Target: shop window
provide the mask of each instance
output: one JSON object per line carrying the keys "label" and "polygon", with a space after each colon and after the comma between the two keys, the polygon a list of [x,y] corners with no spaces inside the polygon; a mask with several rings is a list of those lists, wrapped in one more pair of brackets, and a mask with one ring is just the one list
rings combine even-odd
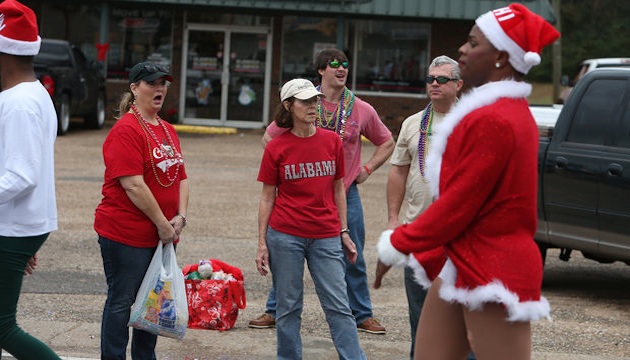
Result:
{"label": "shop window", "polygon": [[[367,20],[348,20],[346,26],[349,30],[345,37],[348,45],[344,50],[351,62],[348,86],[356,92],[384,93],[424,94],[426,87],[423,79],[429,64],[428,54],[429,50],[430,28],[429,23]],[[313,65],[313,59],[318,52],[327,47],[337,47],[337,18],[322,18],[285,16],[283,26],[282,79],[286,81],[296,77],[306,78],[315,81],[319,80]]]}
{"label": "shop window", "polygon": [[113,8],[110,23],[110,41],[107,59],[107,78],[114,78],[127,79],[129,70],[134,64],[144,61],[150,61],[171,67],[172,61],[172,24],[173,14],[172,10],[160,10],[125,8]]}
{"label": "shop window", "polygon": [[333,18],[324,18],[285,16],[283,19],[283,29],[282,74],[283,82],[290,80],[297,77],[302,78],[306,78],[314,82],[318,81],[317,73],[313,65],[314,59],[318,52],[328,47],[336,47],[337,31],[337,20]]}
{"label": "shop window", "polygon": [[425,93],[426,87],[423,79],[429,64],[428,54],[429,50],[430,27],[428,23],[368,20],[351,22],[351,47],[355,52],[352,69],[356,72],[353,77],[355,91],[394,93],[407,93],[416,94]]}

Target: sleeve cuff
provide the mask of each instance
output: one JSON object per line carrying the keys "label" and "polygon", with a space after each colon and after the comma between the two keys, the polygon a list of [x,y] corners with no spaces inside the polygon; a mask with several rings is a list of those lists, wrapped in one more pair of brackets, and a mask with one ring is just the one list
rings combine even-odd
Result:
{"label": "sleeve cuff", "polygon": [[387,265],[397,267],[403,267],[407,265],[409,256],[395,249],[391,243],[391,236],[394,230],[385,230],[381,235],[378,242],[377,247],[378,256],[381,261],[382,262]]}

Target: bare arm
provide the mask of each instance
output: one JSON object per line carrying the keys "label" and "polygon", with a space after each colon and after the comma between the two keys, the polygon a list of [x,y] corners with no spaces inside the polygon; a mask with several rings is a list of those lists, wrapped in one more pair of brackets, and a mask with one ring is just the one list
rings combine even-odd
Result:
{"label": "bare arm", "polygon": [[157,201],[144,181],[141,175],[120,177],[119,182],[134,205],[139,209],[156,225],[160,239],[164,243],[172,242],[176,240],[178,236],[175,230],[158,205]]}
{"label": "bare arm", "polygon": [[258,248],[256,258],[257,271],[264,276],[269,272],[268,250],[266,244],[266,236],[269,220],[276,198],[276,187],[273,185],[263,184],[259,205],[258,218],[259,235],[258,238]]}
{"label": "bare arm", "polygon": [[[347,229],[347,205],[345,188],[343,183],[343,179],[339,179],[334,182],[335,188],[335,203],[337,208],[341,226],[341,229]],[[350,263],[354,264],[358,256],[356,249],[356,246],[352,240],[350,234],[347,232],[342,232],[341,237],[342,245],[347,258]]]}
{"label": "bare arm", "polygon": [[[393,152],[395,145],[393,138],[391,138],[384,143],[376,147],[371,157],[362,167],[356,181],[359,184],[363,182],[368,178],[370,174],[377,170],[391,155]],[[369,170],[369,174],[365,168],[366,166]]]}
{"label": "bare arm", "polygon": [[186,224],[187,211],[189,198],[189,181],[187,179],[180,181],[180,194],[178,215],[177,215],[170,220],[171,225],[173,226],[178,236],[180,235],[184,228]]}
{"label": "bare arm", "polygon": [[398,219],[401,207],[403,202],[406,189],[406,182],[410,167],[409,165],[404,166],[392,165],[388,173],[387,190],[386,188],[387,196],[388,224],[388,229],[394,229],[400,224]]}
{"label": "bare arm", "polygon": [[[404,166],[392,165],[388,173],[387,190],[388,229],[394,229],[401,224],[399,224],[399,213],[403,202],[406,189],[406,182],[410,167],[409,165]],[[386,265],[379,260],[377,260],[377,264],[373,286],[376,289],[380,288],[385,274],[390,270],[391,266]]]}

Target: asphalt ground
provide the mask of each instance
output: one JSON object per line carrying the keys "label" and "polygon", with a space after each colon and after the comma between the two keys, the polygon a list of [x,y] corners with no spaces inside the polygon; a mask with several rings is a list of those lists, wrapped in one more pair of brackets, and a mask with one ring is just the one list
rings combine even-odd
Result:
{"label": "asphalt ground", "polygon": [[[262,313],[271,278],[258,275],[254,261],[257,243],[257,207],[261,187],[256,178],[262,152],[260,131],[231,131],[194,128],[180,128],[180,136],[191,186],[191,197],[187,225],[178,248],[178,263],[182,266],[204,259],[216,258],[241,268],[245,276],[247,308],[241,311],[235,327],[229,331],[189,330],[182,341],[160,337],[157,348],[158,359],[192,360],[229,359],[274,359],[276,342],[274,329],[249,329],[246,322]],[[100,321],[106,290],[99,247],[92,226],[94,210],[99,202],[103,171],[101,145],[112,123],[108,123],[104,129],[95,131],[76,128],[57,140],[55,153],[59,218],[59,230],[53,233],[39,252],[39,266],[35,274],[26,278],[18,308],[18,322],[22,328],[47,343],[65,359],[99,359]],[[540,321],[533,324],[533,360],[593,360],[630,359],[630,267],[623,264],[600,265],[577,256],[568,263],[559,261],[551,250],[547,261],[543,291],[551,303],[553,321]],[[410,342],[407,308],[401,270],[393,269],[386,277],[381,289],[371,291],[375,316],[388,329],[385,335],[360,334],[361,345],[371,360],[407,359]],[[388,165],[373,174],[360,188],[365,213],[367,236],[365,253],[371,282],[375,267],[377,237],[386,225],[385,184]],[[305,303],[302,327],[304,359],[337,359],[310,277],[305,275]],[[367,159],[374,147],[365,143],[363,155]],[[2,358],[12,358],[6,352]]]}

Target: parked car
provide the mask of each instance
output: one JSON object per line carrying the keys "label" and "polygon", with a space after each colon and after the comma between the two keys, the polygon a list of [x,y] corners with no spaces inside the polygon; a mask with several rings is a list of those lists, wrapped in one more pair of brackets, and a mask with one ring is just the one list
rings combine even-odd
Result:
{"label": "parked car", "polygon": [[584,75],[593,70],[598,68],[621,67],[630,67],[630,58],[598,58],[594,59],[588,59],[583,61],[571,79],[566,76],[563,77],[562,84],[564,87],[561,92],[557,101],[558,103],[563,104],[567,99],[573,88]]}
{"label": "parked car", "polygon": [[76,116],[83,117],[87,128],[99,129],[103,127],[105,120],[106,92],[105,87],[105,81],[98,62],[88,60],[80,48],[64,40],[42,39],[40,53],[34,57],[34,66],[36,74],[51,96],[57,112],[58,120],[58,135],[65,135],[70,126],[70,118]]}
{"label": "parked car", "polygon": [[554,128],[540,138],[539,159],[538,227],[535,239],[539,246],[544,260],[547,248],[561,248],[560,259],[569,260],[572,250],[580,251],[586,258],[605,263],[620,261],[630,265],[630,176],[630,97],[630,68],[591,70],[580,80],[560,112]]}

